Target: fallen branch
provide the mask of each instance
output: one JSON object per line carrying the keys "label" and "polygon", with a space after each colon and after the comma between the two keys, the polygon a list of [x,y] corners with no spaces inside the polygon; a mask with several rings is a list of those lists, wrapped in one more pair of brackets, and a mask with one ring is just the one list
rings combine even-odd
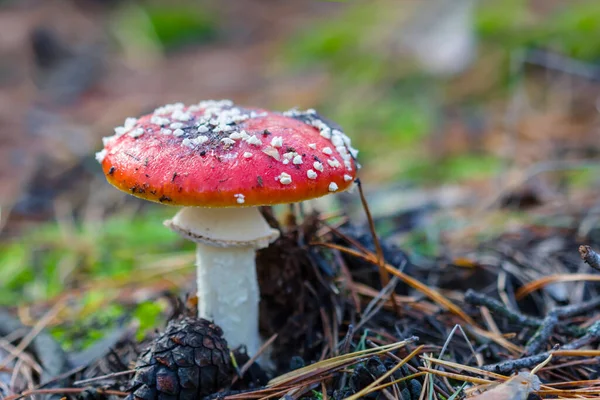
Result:
{"label": "fallen branch", "polygon": [[586,245],[581,245],[579,248],[579,252],[581,257],[583,261],[596,270],[600,270],[600,255],[593,250],[590,246]]}
{"label": "fallen branch", "polygon": [[578,349],[593,342],[600,340],[600,321],[591,325],[587,330],[585,335],[563,346],[559,350],[545,352],[527,357],[507,361],[481,367],[485,370],[501,374],[508,374],[523,368],[527,368],[529,369],[542,362],[552,354],[555,358],[572,356],[576,354],[576,353],[569,351]]}
{"label": "fallen branch", "polygon": [[512,310],[509,310],[504,304],[497,300],[476,291],[469,289],[465,295],[465,301],[473,305],[480,306],[484,306],[494,313],[504,316],[506,318],[511,322],[521,325],[537,328],[542,325],[542,320],[538,318],[527,316]]}

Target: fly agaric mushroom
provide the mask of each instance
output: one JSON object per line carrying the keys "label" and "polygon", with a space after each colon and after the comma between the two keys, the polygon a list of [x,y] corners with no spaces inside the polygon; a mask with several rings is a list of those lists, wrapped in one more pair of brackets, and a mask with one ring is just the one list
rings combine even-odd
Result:
{"label": "fly agaric mushroom", "polygon": [[184,208],[164,224],[184,237],[197,243],[197,280],[199,317],[214,320],[222,329],[231,348],[244,344],[251,355],[259,349],[258,316],[259,294],[255,266],[256,249],[265,248],[279,236],[279,232],[270,228],[259,211],[258,206],[297,202],[345,190],[353,183],[358,165],[355,161],[357,151],[351,147],[350,140],[339,127],[322,119],[314,110],[278,113],[235,106],[230,100],[206,101],[187,107],[180,103],[164,106],[138,119],[128,118],[122,127],[115,128],[115,135],[104,139],[104,149],[96,155],[109,182],[119,189],[140,198]]}

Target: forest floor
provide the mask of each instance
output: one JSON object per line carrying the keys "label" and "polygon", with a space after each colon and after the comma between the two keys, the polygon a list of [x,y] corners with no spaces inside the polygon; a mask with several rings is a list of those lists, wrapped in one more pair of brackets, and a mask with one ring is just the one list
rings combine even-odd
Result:
{"label": "forest floor", "polygon": [[[542,51],[523,51],[552,23],[569,33],[577,15],[596,16],[583,7],[555,21],[548,1],[537,3],[542,30],[524,29],[532,36],[519,42],[501,13],[482,11],[477,20],[482,54],[464,75],[449,79],[434,79],[404,67],[404,54],[394,54],[396,21],[392,13],[379,24],[387,9],[348,7],[332,2],[248,2],[207,3],[200,13],[185,7],[171,15],[162,8],[106,5],[100,1],[30,1],[0,6],[0,192],[2,239],[0,255],[0,398],[17,399],[22,393],[69,395],[95,399],[128,394],[136,360],[170,320],[193,311],[193,248],[161,226],[173,212],[122,195],[107,184],[93,156],[106,136],[127,117],[139,115],[165,103],[221,97],[277,109],[318,107],[343,125],[362,151],[364,199],[357,190],[320,203],[289,208],[276,208],[270,222],[283,233],[280,239],[257,256],[261,293],[261,331],[273,366],[264,369],[233,348],[236,372],[216,396],[231,399],[289,398],[454,399],[469,395],[480,399],[599,398],[600,299],[598,295],[600,236],[598,101],[598,68],[584,60],[597,54],[576,37],[548,35],[548,42],[572,53],[560,57],[550,45]],[[172,31],[172,20],[188,29]]]}

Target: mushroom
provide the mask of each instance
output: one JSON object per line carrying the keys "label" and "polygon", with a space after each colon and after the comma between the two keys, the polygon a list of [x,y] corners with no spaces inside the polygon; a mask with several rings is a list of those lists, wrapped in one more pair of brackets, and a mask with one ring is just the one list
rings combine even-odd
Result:
{"label": "mushroom", "polygon": [[140,198],[183,208],[165,225],[185,238],[196,242],[198,310],[200,317],[213,320],[223,329],[225,337],[232,348],[245,344],[250,354],[255,354],[261,344],[258,328],[259,293],[255,264],[255,252],[277,239],[280,232],[271,228],[263,218],[258,206],[297,202],[345,190],[353,183],[358,165],[355,161],[357,151],[351,147],[351,141],[338,126],[324,120],[313,109],[303,112],[295,110],[279,113],[256,109],[238,107],[228,100],[202,102],[187,107],[180,103],[163,106],[138,119],[128,118],[122,126],[115,129],[115,135],[103,139],[105,148],[96,155],[109,182],[119,189]]}

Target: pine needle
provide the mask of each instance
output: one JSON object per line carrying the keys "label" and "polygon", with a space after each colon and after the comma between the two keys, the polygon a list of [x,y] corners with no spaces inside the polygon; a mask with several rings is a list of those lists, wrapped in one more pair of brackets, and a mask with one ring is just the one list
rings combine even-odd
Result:
{"label": "pine needle", "polygon": [[419,354],[424,347],[423,345],[418,347],[406,357],[396,364],[393,368],[389,370],[366,387],[354,394],[346,398],[345,400],[356,400],[362,397],[371,392],[373,388],[377,386],[379,383],[386,379],[390,376],[397,370],[413,358]]}
{"label": "pine needle", "polygon": [[600,281],[600,275],[592,274],[557,274],[555,275],[550,275],[528,283],[522,286],[516,291],[515,296],[518,301],[533,292],[553,283],[560,282],[592,281]]}

